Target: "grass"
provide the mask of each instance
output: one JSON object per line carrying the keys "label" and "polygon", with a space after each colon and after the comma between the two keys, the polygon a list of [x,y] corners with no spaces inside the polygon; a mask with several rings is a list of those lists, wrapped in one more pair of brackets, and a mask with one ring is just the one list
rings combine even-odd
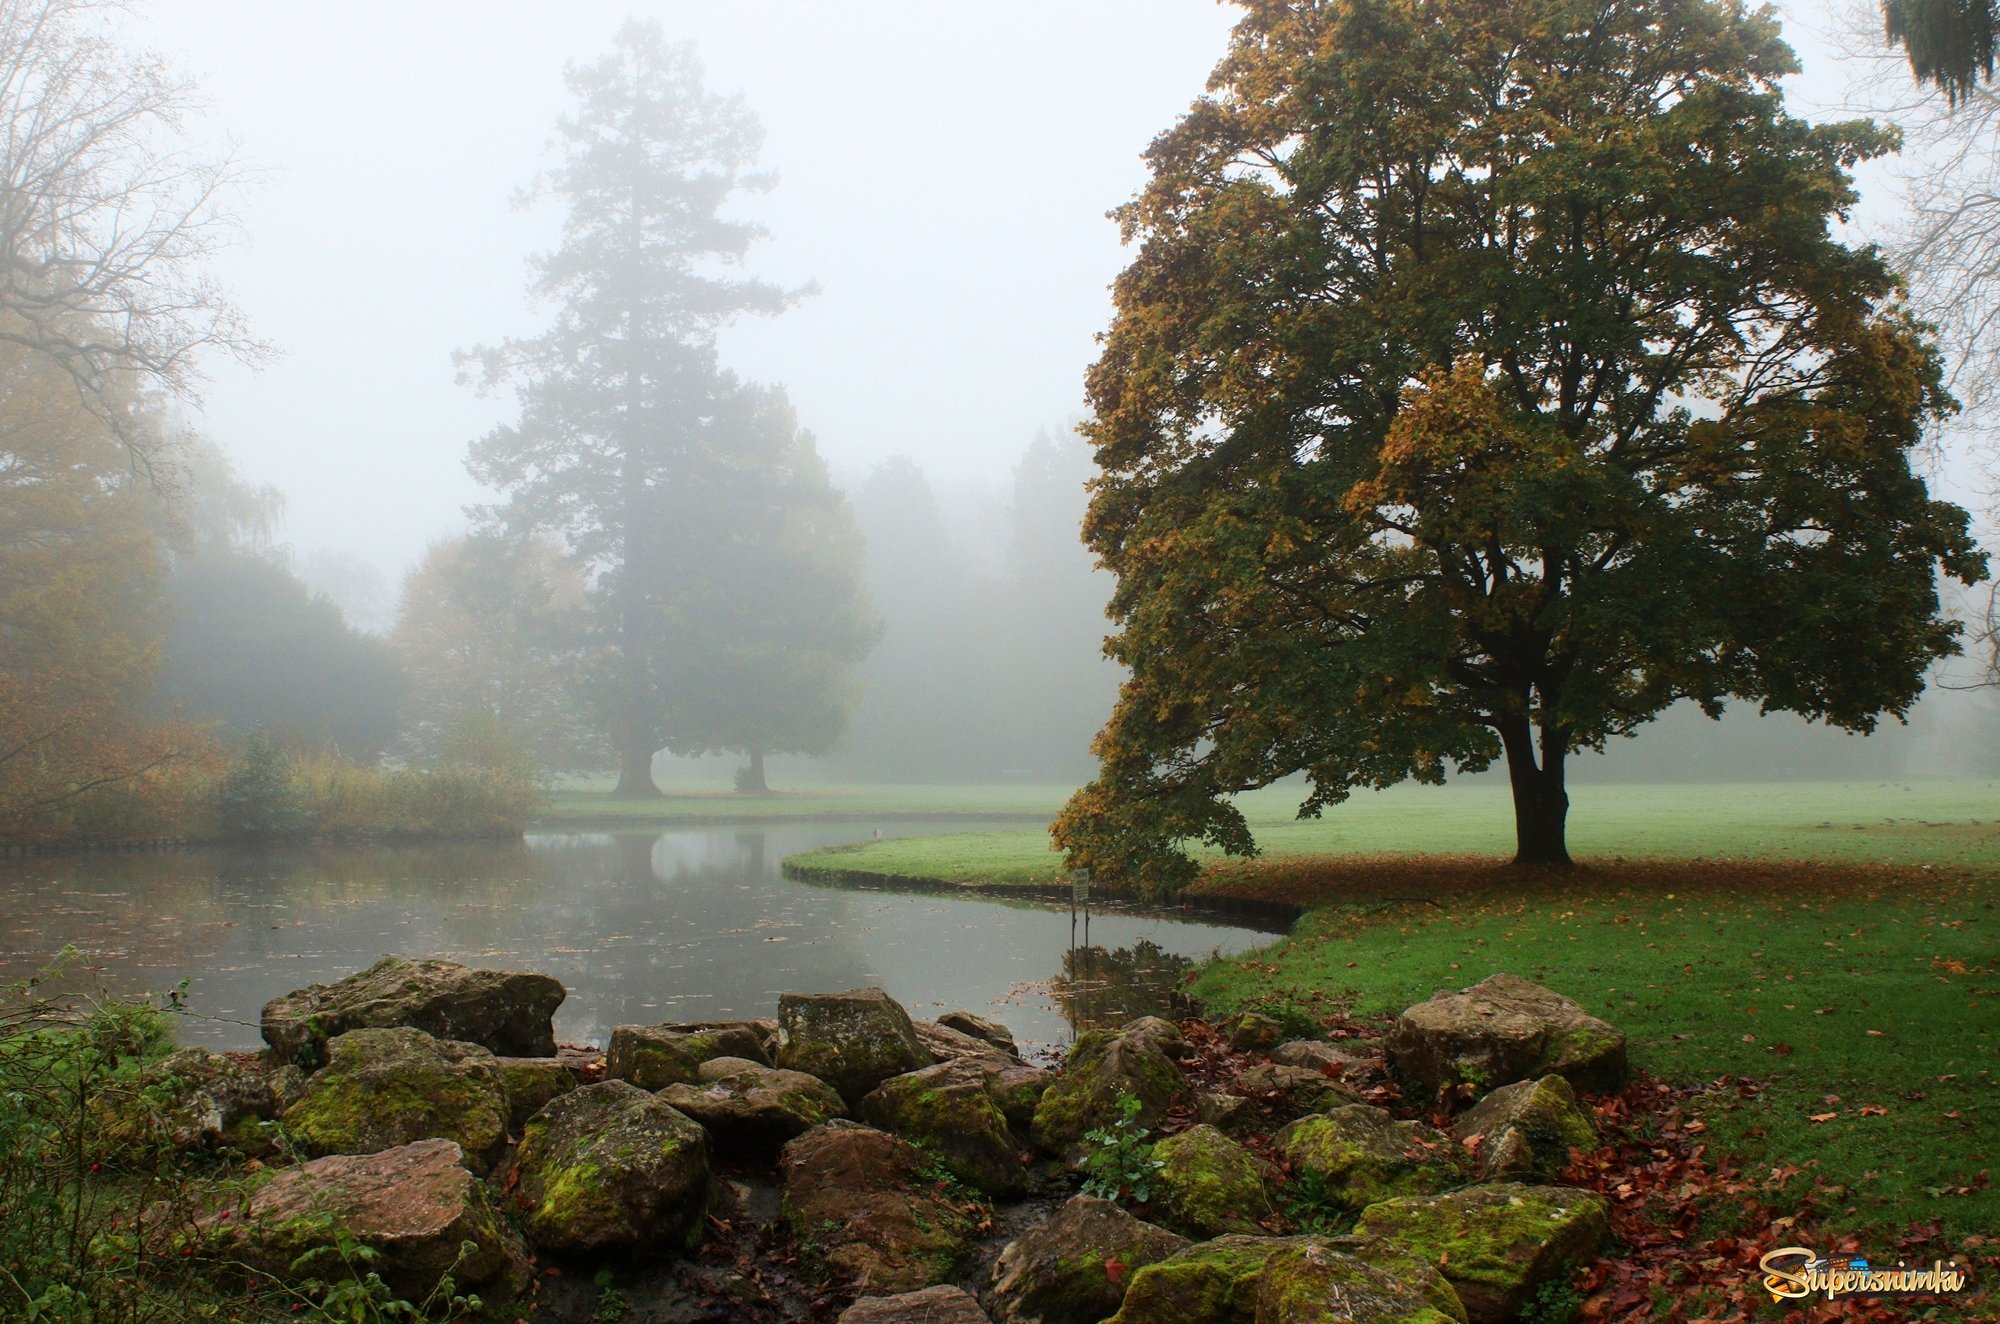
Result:
{"label": "grass", "polygon": [[[1579,858],[1776,859],[2000,867],[2000,782],[1967,780],[1870,783],[1771,783],[1752,785],[1586,785],[1571,789],[1570,846]],[[1512,852],[1511,805],[1505,785],[1477,780],[1441,787],[1407,786],[1358,796],[1316,820],[1296,820],[1297,789],[1268,788],[1238,798],[1267,858],[1334,855],[1499,855]],[[787,870],[827,874],[857,872],[965,886],[1043,888],[1062,885],[1065,869],[1040,827],[864,843],[792,856]]]}
{"label": "grass", "polygon": [[1052,817],[1073,788],[1065,785],[1029,784],[955,785],[831,784],[773,791],[765,795],[744,795],[713,786],[667,786],[657,800],[618,800],[602,789],[571,786],[556,789],[533,821],[535,828],[659,826],[869,818],[948,818],[1045,821]]}
{"label": "grass", "polygon": [[[1265,950],[1209,964],[1191,989],[1213,1015],[1253,1006],[1284,1010],[1347,1007],[1357,1014],[1391,1014],[1443,987],[1458,988],[1505,969],[1562,991],[1628,1033],[1635,1066],[1677,1083],[1725,1081],[1698,1105],[1715,1146],[1757,1168],[1793,1167],[1836,1188],[1833,1230],[1900,1229],[1936,1218],[1947,1242],[2000,1229],[2000,1190],[1983,1179],[2000,1161],[2000,884],[1990,872],[1905,866],[1627,865],[1554,878],[1468,863],[1423,870],[1449,905],[1332,900],[1306,914],[1287,939]],[[1365,897],[1386,881],[1378,872],[1353,890]],[[1320,880],[1324,900],[1337,883],[1331,866]],[[1747,1099],[1736,1086],[1744,1079],[1758,1087]]]}
{"label": "grass", "polygon": [[[1290,820],[1290,794],[1268,790],[1242,799],[1266,856],[1214,864],[1192,893],[1290,904],[1306,912],[1287,938],[1264,950],[1212,962],[1192,988],[1212,1016],[1252,1006],[1304,1015],[1340,1010],[1381,1015],[1504,969],[1550,985],[1628,1032],[1635,1065],[1678,1084],[1714,1083],[1697,1105],[1713,1148],[1798,1192],[1816,1183],[1829,1232],[1869,1233],[1889,1253],[1888,1235],[1934,1219],[1947,1247],[2000,1230],[2000,1059],[2000,782],[1575,787],[1570,844],[1584,868],[1545,874],[1505,866],[1512,824],[1504,787],[1472,783],[1362,796],[1313,823]],[[853,870],[969,886],[1038,887],[1061,881],[1061,864],[1038,829],[895,840],[792,857],[786,869]]]}

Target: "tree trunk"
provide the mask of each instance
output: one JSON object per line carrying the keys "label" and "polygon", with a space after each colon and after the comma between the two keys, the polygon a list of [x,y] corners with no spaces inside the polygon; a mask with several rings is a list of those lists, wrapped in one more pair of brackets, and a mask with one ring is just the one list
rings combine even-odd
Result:
{"label": "tree trunk", "polygon": [[1566,850],[1566,817],[1569,804],[1564,782],[1565,751],[1562,739],[1553,739],[1544,731],[1539,763],[1532,726],[1524,718],[1504,725],[1501,730],[1514,804],[1517,839],[1516,864],[1569,866],[1572,862]]}
{"label": "tree trunk", "polygon": [[661,793],[652,776],[652,751],[633,748],[621,750],[621,767],[619,780],[613,794],[614,798],[630,799],[661,798]]}
{"label": "tree trunk", "polygon": [[748,767],[740,771],[737,777],[737,788],[740,792],[750,794],[767,794],[769,790],[766,778],[764,750],[753,749],[748,751],[749,762]]}

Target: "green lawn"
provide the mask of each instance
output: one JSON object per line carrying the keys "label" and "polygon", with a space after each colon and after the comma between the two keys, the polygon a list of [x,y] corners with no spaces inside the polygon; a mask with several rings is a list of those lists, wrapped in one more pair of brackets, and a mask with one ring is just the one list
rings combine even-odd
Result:
{"label": "green lawn", "polygon": [[[1745,858],[2000,866],[2000,782],[1988,780],[1866,783],[1775,783],[1751,785],[1589,785],[1571,788],[1570,845],[1578,858]],[[1506,786],[1493,782],[1465,782],[1442,787],[1407,786],[1357,796],[1316,820],[1296,820],[1297,789],[1270,788],[1238,798],[1267,856],[1425,854],[1506,856],[1512,853],[1512,813]],[[800,870],[857,871],[957,884],[1045,887],[1062,883],[1063,867],[1040,827],[957,834],[869,843],[793,856],[787,865]]]}
{"label": "green lawn", "polygon": [[[1265,950],[1211,963],[1193,988],[1212,1016],[1255,1005],[1305,1016],[1341,1008],[1379,1015],[1503,969],[1554,986],[1629,1033],[1635,1065],[1681,1085],[1726,1081],[1697,1104],[1715,1152],[1739,1156],[1749,1173],[1768,1179],[1775,1168],[1794,1195],[1816,1183],[1828,1230],[1871,1234],[1884,1248],[1911,1223],[1936,1220],[1947,1248],[2000,1230],[2000,1097],[2000,782],[1575,787],[1570,821],[1572,850],[1588,867],[1571,876],[1522,874],[1501,867],[1513,844],[1505,786],[1408,787],[1358,798],[1314,823],[1292,821],[1293,794],[1268,790],[1242,799],[1268,860],[1218,871],[1203,890],[1279,898],[1308,907],[1289,937]],[[1038,828],[873,843],[793,857],[787,869],[850,870],[998,887],[1057,884],[1062,867]],[[1427,897],[1431,902],[1383,903],[1387,895]]]}
{"label": "green lawn", "polygon": [[1045,784],[949,785],[837,784],[778,790],[763,796],[743,795],[711,785],[662,787],[663,796],[655,800],[618,800],[602,788],[567,786],[554,790],[532,823],[533,828],[674,825],[878,817],[986,818],[996,820],[1048,820],[1074,788]]}
{"label": "green lawn", "polygon": [[[1602,885],[1617,873],[1570,888],[1427,905],[1327,907],[1310,912],[1274,947],[1207,966],[1192,989],[1212,1015],[1252,1005],[1306,1012],[1343,1005],[1360,1014],[1392,1013],[1442,987],[1462,987],[1501,969],[1546,983],[1628,1032],[1635,1065],[1679,1084],[1731,1080],[1698,1105],[1714,1145],[1759,1175],[1784,1164],[1833,1187],[1831,1229],[1888,1231],[1936,1218],[1948,1246],[2000,1229],[2000,1189],[1985,1183],[2000,1161],[2000,931],[1994,912],[2000,889],[1992,873],[1900,872],[1891,891],[1837,878],[1838,866],[1824,870],[1827,884],[1730,895],[1699,885],[1689,892]],[[1742,1097],[1736,1078],[1757,1083],[1755,1098]]]}

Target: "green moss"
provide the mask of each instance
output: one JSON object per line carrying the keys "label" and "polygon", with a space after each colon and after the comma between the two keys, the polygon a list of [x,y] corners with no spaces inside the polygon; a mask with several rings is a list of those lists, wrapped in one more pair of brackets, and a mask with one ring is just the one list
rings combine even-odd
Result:
{"label": "green moss", "polygon": [[1317,1174],[1330,1201],[1352,1212],[1393,1196],[1421,1194],[1444,1189],[1459,1179],[1453,1146],[1448,1143],[1426,1143],[1416,1122],[1391,1122],[1384,1113],[1364,1106],[1345,1106],[1327,1114],[1304,1117],[1280,1130],[1276,1138],[1278,1149],[1295,1168]]}
{"label": "green moss", "polygon": [[1195,1237],[1209,1237],[1232,1232],[1255,1234],[1261,1230],[1259,1220],[1272,1214],[1269,1199],[1249,1153],[1211,1126],[1199,1125],[1160,1142],[1152,1153],[1162,1164],[1158,1177],[1169,1226]]}
{"label": "green moss", "polygon": [[1108,1324],[1254,1324],[1259,1277],[1278,1242],[1271,1239],[1230,1236],[1199,1245],[1142,1268],[1133,1276],[1120,1309]]}
{"label": "green moss", "polygon": [[1448,1196],[1394,1199],[1365,1209],[1356,1231],[1389,1239],[1429,1263],[1438,1264],[1474,1314],[1505,1315],[1518,1310],[1538,1287],[1599,1253],[1611,1236],[1603,1200],[1586,1192],[1506,1183],[1469,1189]]}

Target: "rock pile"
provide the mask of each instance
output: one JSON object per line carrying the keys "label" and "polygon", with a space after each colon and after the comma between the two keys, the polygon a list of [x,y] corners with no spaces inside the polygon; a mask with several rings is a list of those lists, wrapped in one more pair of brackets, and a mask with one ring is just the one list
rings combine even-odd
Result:
{"label": "rock pile", "polygon": [[[1598,1196],[1557,1184],[1573,1150],[1596,1144],[1575,1092],[1617,1087],[1626,1071],[1623,1035],[1556,993],[1503,974],[1408,1009],[1373,1058],[1350,1044],[1289,1040],[1277,1020],[1247,1015],[1217,1030],[1148,1018],[1080,1036],[1059,1073],[1024,1063],[1005,1028],[966,1012],[918,1022],[880,988],[783,996],[775,1021],[618,1027],[602,1062],[556,1047],[550,1020],[564,990],[547,977],[389,958],[350,979],[289,994],[266,1007],[264,1063],[186,1051],[156,1066],[149,1096],[184,1144],[304,1156],[198,1227],[196,1250],[274,1273],[331,1277],[356,1245],[400,1295],[421,1302],[446,1275],[496,1308],[521,1297],[533,1262],[632,1265],[685,1255],[747,1208],[745,1173],[764,1182],[798,1257],[853,1303],[841,1320],[1055,1324],[1289,1324],[1508,1320],[1607,1248],[1607,1210]],[[1121,1118],[1150,1131],[1148,1202],[1134,1210],[1075,1190],[1082,1169],[1101,1191],[1103,1133]],[[1465,1104],[1449,1131],[1376,1105],[1396,1098],[1391,1079],[1437,1123]],[[1227,1071],[1221,1078],[1198,1064],[1198,1046],[1228,1042]],[[716,1290],[754,1297],[755,1284],[733,1278]]]}

